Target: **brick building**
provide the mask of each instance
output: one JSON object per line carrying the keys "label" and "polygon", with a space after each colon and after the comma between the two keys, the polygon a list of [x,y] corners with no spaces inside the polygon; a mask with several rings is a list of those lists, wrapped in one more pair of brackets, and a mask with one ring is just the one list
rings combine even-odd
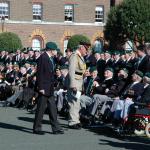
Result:
{"label": "brick building", "polygon": [[107,14],[110,9],[111,5],[111,0],[0,0],[0,6],[1,32],[7,31],[12,32],[18,34],[22,41],[24,47],[33,47],[33,49],[38,49],[43,48],[47,41],[54,41],[58,44],[62,51],[66,48],[68,39],[75,34],[84,34],[90,38],[92,44],[96,43],[101,44],[99,39],[103,38],[103,29],[107,18]]}

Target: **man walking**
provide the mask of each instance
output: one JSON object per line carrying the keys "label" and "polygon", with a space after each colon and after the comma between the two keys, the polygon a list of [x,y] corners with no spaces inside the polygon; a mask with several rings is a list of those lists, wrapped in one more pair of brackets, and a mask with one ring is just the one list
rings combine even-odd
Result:
{"label": "man walking", "polygon": [[83,84],[83,75],[86,69],[86,65],[83,56],[84,56],[88,53],[87,52],[89,45],[88,43],[80,42],[76,51],[72,53],[72,54],[69,59],[69,74],[70,84],[68,92],[68,96],[69,112],[69,127],[72,129],[80,129],[81,127],[79,118],[80,102],[80,98],[82,90]]}
{"label": "man walking", "polygon": [[62,129],[59,126],[57,119],[57,111],[55,102],[54,97],[54,67],[53,56],[57,55],[57,45],[53,42],[48,42],[46,45],[46,52],[45,52],[39,57],[37,65],[37,88],[39,95],[37,101],[37,109],[35,114],[35,118],[33,128],[33,133],[36,134],[44,134],[44,132],[42,132],[42,122],[43,116],[47,105],[49,112],[49,116],[52,128],[53,135],[54,134],[62,134],[64,133]]}

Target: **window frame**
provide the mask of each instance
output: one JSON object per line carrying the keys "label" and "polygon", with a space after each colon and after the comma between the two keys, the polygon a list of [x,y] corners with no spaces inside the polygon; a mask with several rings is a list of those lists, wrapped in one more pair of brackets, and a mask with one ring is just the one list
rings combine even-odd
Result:
{"label": "window frame", "polygon": [[[38,40],[40,43],[40,50],[37,51],[40,51],[44,46],[44,41],[42,37],[38,35],[37,35],[33,37],[32,40],[32,45],[31,46],[33,49],[34,50],[36,51],[36,49],[34,49],[33,45],[33,40]],[[39,47],[34,47],[37,48]]]}
{"label": "window frame", "polygon": [[[33,21],[42,21],[43,17],[43,4],[41,3],[33,3],[32,6],[32,11]],[[40,6],[39,10],[38,11],[34,11],[34,7],[35,5]],[[38,9],[37,7],[36,9]],[[35,19],[34,17],[35,15]],[[37,20],[36,18],[37,16]],[[39,11],[40,10],[42,11]],[[40,12],[40,13],[39,14],[39,12]],[[34,13],[35,13],[35,14],[34,15]],[[39,17],[39,18],[38,19],[38,17]]]}
{"label": "window frame", "polygon": [[[6,1],[6,2],[0,2],[0,7],[2,7],[2,12],[5,12],[4,14],[2,13],[0,14],[0,18],[1,20],[9,20],[10,17],[10,3]],[[5,8],[6,11],[4,11],[4,9],[3,8]],[[6,8],[8,9],[6,10]],[[7,11],[7,14],[6,14]],[[4,7],[5,6],[5,7]]]}
{"label": "window frame", "polygon": [[[66,4],[64,5],[64,22],[74,22],[74,4]],[[68,10],[68,15],[69,15],[69,11],[72,10],[72,16],[71,16],[72,17],[72,20],[68,20],[66,18],[67,17],[66,10]],[[68,7],[68,9],[65,8]],[[69,7],[71,7],[69,8]],[[70,9],[71,8],[71,9]]]}
{"label": "window frame", "polygon": [[[104,11],[104,5],[97,5],[95,8],[95,23],[104,23],[104,13],[105,9]],[[99,12],[103,14],[98,14],[98,10],[99,8],[99,10],[102,9],[102,11],[99,11]],[[98,22],[98,20],[99,20],[99,21]],[[101,20],[103,21],[100,21]]]}

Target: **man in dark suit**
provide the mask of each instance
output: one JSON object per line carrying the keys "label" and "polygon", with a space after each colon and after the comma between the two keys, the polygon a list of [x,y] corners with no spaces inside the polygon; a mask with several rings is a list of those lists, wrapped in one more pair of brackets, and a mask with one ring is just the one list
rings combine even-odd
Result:
{"label": "man in dark suit", "polygon": [[[106,68],[104,72],[104,74],[105,80],[101,83],[99,84],[98,82],[94,82],[93,95],[93,105],[92,103],[90,113],[93,117],[95,115],[98,105],[102,103],[104,101],[105,97],[107,97],[108,100],[112,99],[110,98],[109,98],[106,96],[107,94],[109,91],[111,87],[114,83],[113,76],[114,70],[111,68]],[[101,98],[103,95],[103,100],[100,100],[99,102],[99,97],[98,99],[99,95]]]}
{"label": "man in dark suit", "polygon": [[140,98],[139,102],[143,103],[150,104],[150,72],[149,72],[145,73],[145,74],[143,78],[144,88],[144,92],[141,94],[141,98]]}
{"label": "man in dark suit", "polygon": [[135,69],[138,70],[142,71],[143,73],[150,72],[150,56],[148,56],[145,52],[145,47],[144,46],[141,46],[137,47],[137,54],[139,59],[137,63],[135,65]]}
{"label": "man in dark suit", "polygon": [[35,114],[35,118],[33,128],[33,133],[38,134],[44,134],[44,132],[42,132],[42,122],[43,116],[47,105],[49,112],[49,116],[52,128],[53,135],[54,134],[62,134],[64,133],[62,129],[60,127],[57,120],[57,111],[55,102],[54,97],[54,65],[53,58],[56,54],[57,56],[57,45],[53,42],[48,42],[46,45],[46,52],[45,52],[39,57],[37,65],[37,88],[39,95],[37,101],[37,109]]}
{"label": "man in dark suit", "polygon": [[145,73],[144,78],[143,76],[144,90],[142,94],[141,93],[141,98],[134,102],[135,103],[131,105],[130,108],[130,113],[133,114],[137,113],[138,114],[150,114],[150,109],[146,107],[148,106],[145,106],[150,104],[150,72],[146,72],[148,73]]}
{"label": "man in dark suit", "polygon": [[95,51],[94,54],[95,57],[97,62],[96,63],[96,67],[98,72],[98,76],[100,79],[100,81],[103,81],[104,80],[104,76],[105,64],[105,60],[101,58],[101,53],[103,52],[100,53],[99,51]]}
{"label": "man in dark suit", "polygon": [[105,60],[105,68],[113,67],[112,66],[111,52],[110,51],[106,51],[104,54]]}
{"label": "man in dark suit", "polygon": [[117,75],[120,69],[123,68],[123,63],[124,65],[123,61],[120,56],[120,52],[119,51],[115,51],[113,57],[114,59],[112,63],[112,67],[114,70],[114,80],[118,80],[117,77],[118,79],[118,75]]}

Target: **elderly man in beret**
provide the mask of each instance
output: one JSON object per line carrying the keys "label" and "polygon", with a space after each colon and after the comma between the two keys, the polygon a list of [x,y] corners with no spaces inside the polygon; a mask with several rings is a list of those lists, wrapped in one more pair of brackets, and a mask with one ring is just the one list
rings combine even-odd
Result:
{"label": "elderly man in beret", "polygon": [[[144,91],[141,95],[141,98],[137,100],[139,101],[134,101],[134,104],[130,106],[130,113],[147,114],[145,115],[150,114],[150,109],[148,108],[144,108],[143,106],[149,105],[150,103],[150,72],[146,72],[143,78],[144,87]],[[142,109],[141,107],[142,106]]]}
{"label": "elderly man in beret", "polygon": [[43,116],[47,105],[49,111],[49,115],[53,134],[62,134],[64,133],[62,129],[60,127],[57,120],[57,111],[54,96],[54,74],[55,66],[53,60],[53,58],[56,54],[57,56],[57,47],[56,43],[52,42],[48,42],[46,45],[45,52],[39,57],[37,65],[37,90],[39,94],[38,98],[37,99],[37,106],[33,128],[33,133],[36,134],[44,134],[44,132],[42,130],[42,122]]}
{"label": "elderly man in beret", "polygon": [[[99,83],[95,81],[94,83],[93,96],[93,104],[92,104],[90,113],[93,117],[95,115],[98,105],[104,101],[106,100],[104,99],[110,100],[112,99],[106,96],[110,89],[110,88],[114,83],[113,76],[114,72],[112,68],[108,67],[110,68],[106,68],[104,72],[104,77],[105,77],[104,81],[99,84]],[[101,97],[100,99],[98,98]]]}
{"label": "elderly man in beret", "polygon": [[141,99],[139,101],[143,103],[147,103],[150,104],[150,72],[146,72],[143,78],[144,87],[144,91],[141,96]]}
{"label": "elderly man in beret", "polygon": [[57,92],[57,108],[59,112],[63,111],[64,108],[64,110],[68,109],[63,107],[67,106],[64,104],[68,103],[64,100],[66,100],[66,95],[68,94],[66,94],[69,87],[69,79],[68,68],[69,70],[68,65],[64,65],[60,67],[60,71],[63,77],[62,84],[59,88],[60,88]]}
{"label": "elderly man in beret", "polygon": [[86,69],[86,64],[84,58],[85,55],[87,54],[88,50],[90,44],[86,42],[80,42],[77,48],[71,55],[69,58],[69,77],[70,83],[68,92],[68,96],[69,112],[69,127],[72,129],[80,129],[81,127],[80,121],[79,118],[80,102],[80,98],[82,90],[83,84],[83,75]]}
{"label": "elderly man in beret", "polygon": [[135,102],[134,101],[140,100],[139,99],[144,90],[144,85],[145,84],[141,83],[143,77],[143,73],[140,71],[138,70],[134,72],[132,76],[132,83],[128,85],[125,89],[122,94],[121,99],[114,100],[111,110],[114,114],[114,118],[118,120],[118,119],[123,118],[123,119],[127,117],[128,113],[128,110],[130,106],[131,105]]}

